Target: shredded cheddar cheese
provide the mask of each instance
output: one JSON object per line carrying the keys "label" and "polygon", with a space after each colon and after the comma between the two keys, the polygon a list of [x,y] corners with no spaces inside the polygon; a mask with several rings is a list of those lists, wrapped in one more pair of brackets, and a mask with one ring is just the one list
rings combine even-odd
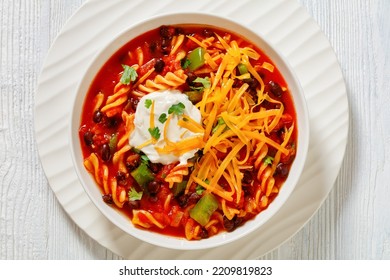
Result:
{"label": "shredded cheddar cheese", "polygon": [[[255,46],[241,37],[220,29],[192,27],[185,29],[163,25],[157,34],[158,38],[156,45],[136,43],[123,50],[126,63],[122,76],[117,83],[97,90],[93,86],[83,118],[86,124],[80,127],[80,137],[84,136],[83,151],[89,155],[84,158],[84,166],[102,189],[104,201],[126,211],[134,225],[160,232],[171,232],[185,237],[189,240],[197,240],[215,235],[224,230],[231,231],[268,207],[278,193],[289,171],[296,152],[296,129],[294,125],[295,111],[290,106],[292,101],[287,88],[275,65]],[[127,67],[132,68],[131,77],[125,74]],[[92,126],[91,121],[91,109],[93,113]],[[161,35],[165,41],[160,43]]]}
{"label": "shredded cheddar cheese", "polygon": [[[204,132],[202,145],[199,137],[173,144],[169,144],[160,152],[173,152],[184,149],[184,146],[203,146],[203,156],[198,164],[196,164],[188,182],[186,192],[191,185],[195,183],[221,198],[223,213],[230,219],[235,215],[240,214],[239,210],[226,205],[226,201],[239,203],[243,192],[242,186],[243,170],[248,168],[247,163],[251,155],[258,155],[255,165],[258,170],[258,174],[263,190],[262,194],[268,196],[275,191],[272,175],[282,154],[289,154],[286,146],[293,130],[288,131],[284,142],[279,144],[267,136],[269,132],[273,130],[279,122],[284,112],[283,104],[273,99],[264,92],[265,88],[264,82],[250,61],[259,59],[260,55],[253,49],[248,47],[240,48],[238,43],[234,40],[230,41],[216,34],[218,40],[212,44],[214,52],[208,51],[209,46],[190,36],[188,38],[206,49],[205,63],[217,72],[210,77],[211,87],[204,90],[203,98],[197,105],[202,115],[203,127],[195,124],[191,121],[180,121],[178,124],[194,132]],[[257,96],[257,101],[247,93],[250,86],[245,82],[252,75],[259,83],[259,88],[256,92]],[[271,167],[262,163],[263,159],[267,155],[268,145],[278,150]],[[264,100],[278,105],[278,109],[272,109],[266,110],[260,107]],[[244,64],[249,73],[239,74],[236,69],[238,64]],[[271,72],[275,69],[271,63],[264,63],[260,66]],[[233,88],[234,79],[245,81],[239,88]],[[227,182],[229,188],[222,188],[219,184],[221,177]],[[218,159],[217,152],[225,153],[224,158]],[[216,48],[220,48],[220,52],[215,52]],[[261,109],[257,111],[253,109],[257,107]]]}

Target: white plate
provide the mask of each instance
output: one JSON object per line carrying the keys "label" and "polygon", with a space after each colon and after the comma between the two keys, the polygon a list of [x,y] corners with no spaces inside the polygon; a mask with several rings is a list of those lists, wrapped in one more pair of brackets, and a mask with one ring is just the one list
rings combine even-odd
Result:
{"label": "white plate", "polygon": [[[349,115],[346,88],[338,62],[328,41],[315,22],[295,0],[243,0],[239,1],[219,0],[158,0],[88,0],[71,18],[58,36],[49,52],[40,77],[35,102],[35,129],[38,148],[45,173],[58,200],[65,210],[78,226],[99,243],[122,257],[132,259],[248,259],[257,258],[278,246],[294,234],[305,224],[321,205],[330,191],[335,181],[343,159],[347,140]],[[130,25],[149,16],[173,11],[180,12],[202,11],[228,17],[240,22],[263,36],[279,50],[288,60],[294,69],[303,87],[309,108],[311,136],[307,163],[298,186],[280,212],[260,228],[245,239],[213,249],[190,251],[179,251],[153,246],[127,235],[105,218],[94,206],[84,191],[73,168],[67,134],[69,115],[77,84],[93,55],[114,36]]]}

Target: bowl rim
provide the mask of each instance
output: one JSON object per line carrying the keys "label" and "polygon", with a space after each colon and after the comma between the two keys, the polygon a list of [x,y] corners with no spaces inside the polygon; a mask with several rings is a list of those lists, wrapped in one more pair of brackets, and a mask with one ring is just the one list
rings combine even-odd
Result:
{"label": "bowl rim", "polygon": [[[131,236],[147,243],[166,248],[181,250],[194,250],[207,249],[225,245],[240,239],[258,229],[268,221],[285,203],[296,187],[305,165],[309,144],[309,116],[307,104],[302,87],[293,69],[286,58],[278,51],[276,47],[259,34],[242,24],[222,16],[203,12],[173,12],[160,14],[149,17],[130,25],[107,42],[97,51],[88,64],[77,85],[71,109],[68,133],[72,162],[78,178],[84,190],[97,209],[113,224]],[[79,138],[80,117],[85,103],[85,97],[95,77],[110,57],[116,53],[122,46],[136,37],[152,29],[157,28],[162,25],[170,25],[172,24],[195,24],[213,26],[240,35],[247,40],[252,42],[266,54],[276,66],[288,85],[294,104],[297,116],[298,128],[297,139],[298,137],[297,154],[291,167],[297,176],[288,176],[280,192],[269,206],[250,220],[246,221],[245,225],[232,232],[223,232],[206,239],[189,241],[184,238],[180,238],[149,231],[134,226],[127,216],[123,215],[116,207],[111,207],[102,202],[100,189],[92,177],[85,169],[83,165],[83,158]],[[209,22],[221,22],[221,26]],[[96,198],[96,192],[100,193],[100,198]],[[126,36],[130,33],[137,33],[132,36]],[[298,108],[300,113],[298,119]]]}

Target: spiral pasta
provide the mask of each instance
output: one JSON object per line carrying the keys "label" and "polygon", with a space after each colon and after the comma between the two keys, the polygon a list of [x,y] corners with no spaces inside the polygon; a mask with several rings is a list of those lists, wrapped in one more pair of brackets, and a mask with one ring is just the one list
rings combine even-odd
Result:
{"label": "spiral pasta", "polygon": [[189,174],[189,167],[193,166],[191,165],[193,164],[188,164],[184,165],[178,165],[173,168],[165,178],[164,180],[169,183],[169,187],[172,188],[174,184],[174,183],[178,183],[183,181],[183,177]]}
{"label": "spiral pasta", "polygon": [[108,97],[106,102],[104,106],[102,107],[101,112],[105,113],[109,117],[113,116],[122,112],[122,106],[127,100],[127,94],[130,89],[130,87],[126,86],[124,86],[120,83],[118,83],[115,89],[119,89],[118,90],[114,92],[114,94]]}
{"label": "spiral pasta", "polygon": [[164,224],[163,226],[159,221],[158,222],[152,214],[147,211],[143,210],[135,210],[133,211],[133,215],[132,222],[136,225],[138,225],[144,228],[149,228],[153,226],[155,226],[161,229],[164,228]]}
{"label": "spiral pasta", "polygon": [[100,165],[99,160],[96,154],[95,153],[91,153],[84,161],[84,166],[86,167],[87,171],[93,174],[94,174],[95,181],[99,184],[101,184],[102,180],[100,172]]}
{"label": "spiral pasta", "polygon": [[154,92],[156,91],[169,89],[176,88],[182,85],[186,82],[187,75],[185,75],[183,70],[178,70],[174,72],[169,72],[164,76],[158,75],[153,79],[155,80],[149,80],[151,79],[146,80],[145,84],[141,84],[137,87],[141,92],[148,93]]}
{"label": "spiral pasta", "polygon": [[[273,63],[258,47],[233,33],[212,27],[188,26],[161,26],[134,39],[119,50],[100,71],[90,89],[84,106],[80,135],[84,157],[84,165],[102,191],[104,201],[126,213],[135,226],[164,234],[171,234],[191,240],[198,240],[214,236],[223,231],[232,231],[265,210],[278,195],[287,177],[296,153],[297,130],[295,123],[295,111],[288,87]],[[158,110],[162,103],[167,102],[167,94],[174,90],[189,103],[177,102],[163,110]],[[190,152],[186,160],[164,161],[159,159],[165,156],[176,158]],[[199,115],[199,121],[182,108],[190,105]],[[135,144],[131,141],[136,133],[142,136],[142,144]],[[136,119],[141,109],[146,111],[144,119]],[[163,99],[158,103],[153,99],[155,92]],[[157,160],[148,154],[148,149],[158,154]],[[177,136],[168,131],[172,127],[177,128]]]}

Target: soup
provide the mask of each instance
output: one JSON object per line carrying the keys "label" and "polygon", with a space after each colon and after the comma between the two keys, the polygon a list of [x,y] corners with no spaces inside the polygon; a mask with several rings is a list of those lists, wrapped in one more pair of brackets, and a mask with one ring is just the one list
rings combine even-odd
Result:
{"label": "soup", "polygon": [[79,132],[85,167],[101,190],[104,202],[124,213],[135,226],[163,234],[194,240],[204,239],[225,231],[231,232],[265,210],[278,194],[286,179],[295,156],[297,145],[296,113],[288,86],[274,64],[262,50],[247,40],[232,32],[211,26],[189,25],[176,25],[160,27],[138,36],[117,51],[105,64],[95,78],[85,98]]}

